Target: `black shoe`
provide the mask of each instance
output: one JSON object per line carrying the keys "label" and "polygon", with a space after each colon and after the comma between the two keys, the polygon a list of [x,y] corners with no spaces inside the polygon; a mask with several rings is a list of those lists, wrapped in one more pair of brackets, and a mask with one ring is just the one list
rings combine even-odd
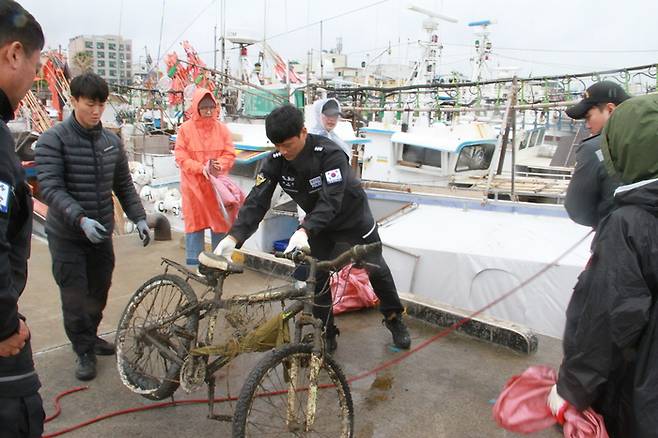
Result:
{"label": "black shoe", "polygon": [[394,345],[398,348],[403,349],[409,349],[411,342],[410,336],[407,328],[402,319],[401,315],[397,314],[393,314],[383,320],[384,325],[389,329],[392,334],[393,340]]}
{"label": "black shoe", "polygon": [[337,327],[334,326],[333,329],[329,330],[325,333],[325,348],[327,352],[331,354],[337,350],[337,336],[341,335]]}
{"label": "black shoe", "polygon": [[90,352],[78,356],[77,367],[75,373],[76,378],[83,381],[93,380],[96,376],[96,357],[94,353]]}
{"label": "black shoe", "polygon": [[116,350],[115,345],[97,336],[96,341],[94,348],[94,353],[97,355],[106,356],[110,356],[115,354]]}

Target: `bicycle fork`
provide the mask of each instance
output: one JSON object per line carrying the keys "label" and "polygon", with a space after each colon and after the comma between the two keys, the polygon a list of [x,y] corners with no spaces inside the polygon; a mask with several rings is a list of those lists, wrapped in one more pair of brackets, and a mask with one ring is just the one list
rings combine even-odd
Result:
{"label": "bicycle fork", "polygon": [[[296,324],[296,339],[300,341],[302,325],[312,324],[314,328],[314,347],[308,365],[308,388],[298,388],[302,357],[297,357],[292,361],[289,372],[290,376],[288,390],[288,406],[286,418],[286,423],[289,429],[294,429],[299,425],[304,424],[304,432],[309,432],[312,428],[316,417],[318,386],[318,379],[323,357],[322,334],[322,325],[321,321],[312,317],[313,316],[303,314]],[[297,393],[305,389],[308,394],[304,413],[305,419],[303,423],[299,421],[296,414],[297,410]]]}

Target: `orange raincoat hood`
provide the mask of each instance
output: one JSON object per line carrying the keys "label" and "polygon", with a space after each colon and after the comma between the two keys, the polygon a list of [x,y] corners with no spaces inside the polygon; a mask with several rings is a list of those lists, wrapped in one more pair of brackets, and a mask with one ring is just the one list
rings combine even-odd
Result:
{"label": "orange raincoat hood", "polygon": [[175,159],[181,171],[181,180],[180,187],[182,198],[182,207],[186,233],[210,228],[215,232],[226,232],[229,228],[221,213],[212,187],[203,174],[203,169],[210,159],[220,163],[222,168],[221,173],[227,175],[234,163],[235,153],[230,131],[224,124],[217,120],[221,110],[218,104],[212,117],[202,117],[198,112],[200,102],[207,94],[217,103],[209,90],[202,88],[196,88],[190,109],[190,118],[180,126],[178,131],[175,150]]}

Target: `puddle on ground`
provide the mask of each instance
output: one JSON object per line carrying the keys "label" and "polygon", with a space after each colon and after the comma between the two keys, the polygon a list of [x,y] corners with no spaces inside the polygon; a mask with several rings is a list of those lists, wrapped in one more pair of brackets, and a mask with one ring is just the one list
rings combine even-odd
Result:
{"label": "puddle on ground", "polygon": [[389,392],[393,385],[394,377],[389,372],[385,371],[377,375],[367,392],[365,399],[366,407],[371,408],[381,402],[389,400]]}

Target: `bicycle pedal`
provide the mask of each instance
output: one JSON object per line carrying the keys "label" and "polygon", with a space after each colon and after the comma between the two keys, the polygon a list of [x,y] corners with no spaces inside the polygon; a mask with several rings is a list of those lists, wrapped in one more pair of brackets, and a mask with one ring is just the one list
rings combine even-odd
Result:
{"label": "bicycle pedal", "polygon": [[233,416],[231,415],[217,414],[211,414],[213,415],[208,415],[208,419],[224,422],[232,422],[233,420]]}

